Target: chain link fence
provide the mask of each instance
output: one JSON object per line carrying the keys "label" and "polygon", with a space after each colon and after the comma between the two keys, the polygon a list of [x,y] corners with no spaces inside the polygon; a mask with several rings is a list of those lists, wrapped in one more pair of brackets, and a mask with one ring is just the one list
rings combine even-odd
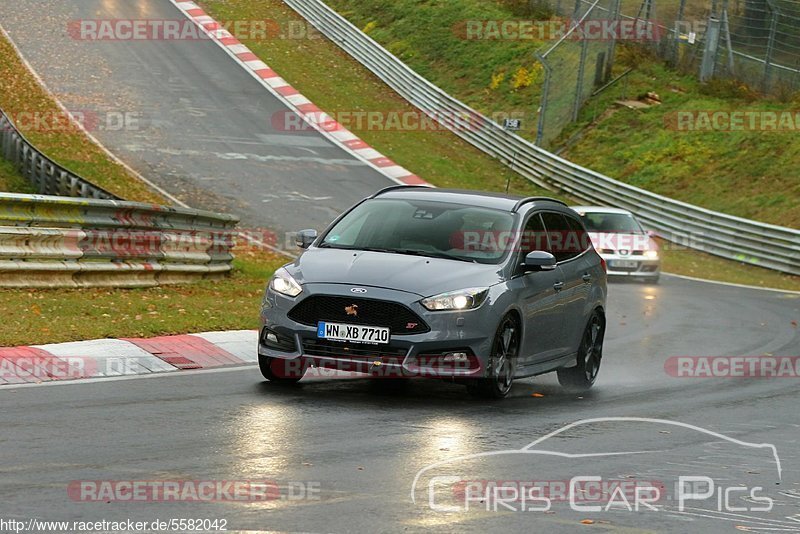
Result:
{"label": "chain link fence", "polygon": [[721,21],[721,44],[716,60],[713,75],[731,77],[742,81],[750,86],[768,93],[787,96],[800,90],[800,2],[787,0],[724,0],[711,9],[711,16]]}
{"label": "chain link fence", "polygon": [[[656,0],[639,0],[634,8],[632,3],[627,0],[576,0],[570,5],[564,0],[551,0],[549,6],[555,16],[567,22],[569,30],[552,45],[536,54],[546,71],[539,114],[536,144],[550,149],[554,140],[569,123],[575,121],[582,106],[589,98],[612,79],[612,69],[618,44],[623,41],[652,48],[660,54],[674,58],[677,52],[674,46],[674,32],[658,18]],[[630,10],[632,15],[625,14],[623,10]],[[678,17],[677,11],[671,16]]]}
{"label": "chain link fence", "polygon": [[[536,142],[540,146],[551,149],[553,141],[569,123],[575,120],[581,107],[590,96],[610,80],[617,45],[622,42],[646,47],[678,69],[696,74],[703,82],[716,77],[737,80],[755,90],[789,99],[800,90],[800,0],[574,0],[531,0],[532,4],[549,9],[554,16],[568,23],[569,30],[552,45],[536,53],[545,71]],[[589,31],[604,21],[617,23],[605,32]]]}

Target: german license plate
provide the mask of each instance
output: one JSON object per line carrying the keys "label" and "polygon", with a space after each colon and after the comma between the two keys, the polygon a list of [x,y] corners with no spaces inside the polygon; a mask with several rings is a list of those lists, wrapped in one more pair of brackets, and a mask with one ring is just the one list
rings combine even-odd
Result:
{"label": "german license plate", "polygon": [[325,339],[337,341],[344,341],[357,343],[374,344],[388,344],[390,339],[390,328],[386,327],[381,327],[343,324],[337,323],[319,322],[317,334],[319,339]]}
{"label": "german license plate", "polygon": [[610,267],[627,268],[634,268],[634,269],[638,267],[638,262],[633,260],[610,260],[609,263]]}

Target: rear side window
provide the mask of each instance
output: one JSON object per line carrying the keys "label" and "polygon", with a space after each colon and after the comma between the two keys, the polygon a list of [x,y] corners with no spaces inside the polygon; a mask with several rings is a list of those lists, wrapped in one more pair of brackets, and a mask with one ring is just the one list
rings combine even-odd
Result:
{"label": "rear side window", "polygon": [[582,225],[577,221],[570,222],[569,218],[560,213],[550,212],[543,212],[542,216],[549,241],[551,251],[559,262],[567,261],[581,254],[588,246],[585,237],[585,232]]}
{"label": "rear side window", "polygon": [[574,234],[577,239],[577,245],[579,248],[579,254],[589,249],[591,245],[591,242],[584,226],[581,221],[576,218],[570,216],[566,216],[570,229]]}

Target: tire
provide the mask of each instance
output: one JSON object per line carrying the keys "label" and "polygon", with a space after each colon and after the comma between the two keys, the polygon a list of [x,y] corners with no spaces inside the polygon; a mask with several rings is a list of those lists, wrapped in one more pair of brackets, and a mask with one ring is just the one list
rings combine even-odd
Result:
{"label": "tire", "polygon": [[297,369],[297,364],[292,360],[287,360],[259,355],[258,359],[260,371],[264,377],[271,382],[282,385],[290,385],[295,384],[301,380],[305,372],[305,365],[301,363],[301,367]]}
{"label": "tire", "polygon": [[518,322],[512,315],[507,315],[502,320],[495,335],[492,345],[492,351],[488,363],[487,376],[468,383],[467,388],[469,393],[474,397],[497,399],[506,397],[512,386],[520,344],[521,330]]}
{"label": "tire", "polygon": [[602,360],[602,352],[605,329],[605,320],[599,311],[595,310],[592,315],[583,333],[577,356],[577,366],[568,368],[559,368],[557,372],[559,383],[568,390],[574,392],[585,392],[592,388],[596,381]]}

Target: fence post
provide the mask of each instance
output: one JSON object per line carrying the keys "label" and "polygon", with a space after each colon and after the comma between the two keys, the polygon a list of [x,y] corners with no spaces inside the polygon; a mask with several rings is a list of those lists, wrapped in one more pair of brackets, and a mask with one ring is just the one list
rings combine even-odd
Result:
{"label": "fence post", "polygon": [[573,122],[577,121],[580,108],[583,102],[583,97],[582,93],[585,73],[585,65],[587,61],[588,48],[589,40],[581,29],[582,37],[581,49],[576,84],[576,90],[572,116],[572,120]]}
{"label": "fence post", "polygon": [[536,52],[536,56],[538,60],[543,66],[545,72],[545,76],[542,88],[542,92],[540,101],[539,114],[537,128],[537,134],[535,144],[541,147],[543,139],[545,124],[545,118],[548,105],[548,97],[551,80],[552,72],[551,68],[548,64],[545,57]]}
{"label": "fence post", "polygon": [[728,74],[732,77],[735,73],[735,64],[734,60],[732,42],[730,28],[727,5],[727,0],[725,1],[722,13],[722,30],[725,37],[727,50],[728,68]]}
{"label": "fence post", "polygon": [[672,48],[672,53],[671,53],[673,65],[677,65],[679,61],[679,57],[681,30],[683,27],[683,21],[685,10],[686,0],[680,0],[680,2],[676,20],[673,26],[674,36]]}
{"label": "fence post", "polygon": [[770,30],[765,61],[765,66],[763,86],[763,91],[765,92],[769,91],[772,66],[772,57],[774,50],[776,31],[777,33],[778,11],[770,2],[766,2],[772,13],[770,25]]}
{"label": "fence post", "polygon": [[706,32],[705,45],[701,65],[699,78],[701,82],[707,81],[713,77],[714,73],[717,53],[720,35],[720,20],[713,16],[709,16],[708,25]]}
{"label": "fence post", "polygon": [[[606,65],[605,72],[603,76],[603,82],[606,82],[610,80],[612,76],[612,70],[615,58],[616,43],[617,39],[616,37],[610,40],[606,61]],[[620,0],[612,0],[611,19],[615,21],[620,21]]]}

